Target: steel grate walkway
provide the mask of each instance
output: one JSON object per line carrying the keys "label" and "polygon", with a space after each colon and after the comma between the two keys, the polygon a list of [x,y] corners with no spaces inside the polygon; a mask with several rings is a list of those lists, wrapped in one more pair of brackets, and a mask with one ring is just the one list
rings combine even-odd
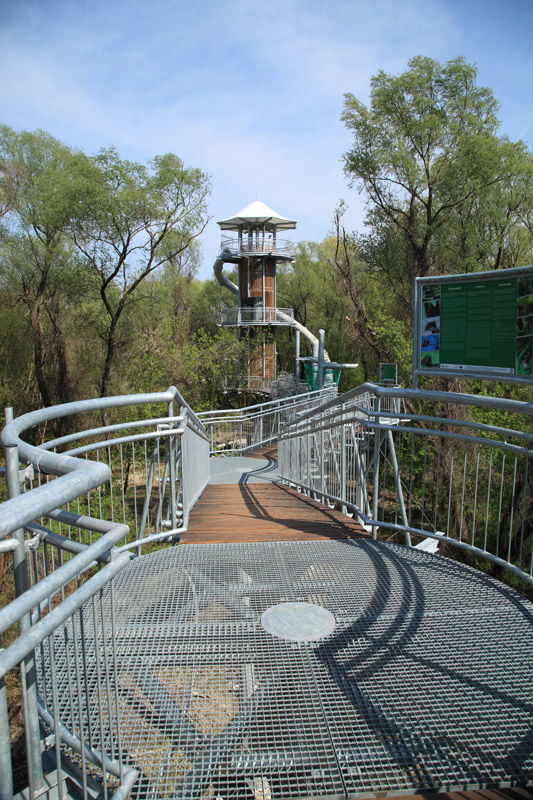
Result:
{"label": "steel grate walkway", "polygon": [[[508,588],[456,562],[414,550],[361,538],[349,541],[182,545],[137,559],[114,581],[113,613],[118,647],[116,654],[116,691],[105,700],[119,713],[123,751],[143,775],[133,794],[134,798],[206,800],[288,800],[292,798],[353,798],[431,790],[445,791],[533,783],[533,648],[532,605]],[[272,636],[261,626],[261,614],[273,605],[297,600],[325,607],[335,616],[335,631],[322,640],[300,643]],[[98,623],[87,609],[85,628],[88,670],[102,670],[104,646],[91,644]],[[56,668],[66,692],[70,646],[60,632],[56,649]],[[112,614],[110,591],[103,607]]]}

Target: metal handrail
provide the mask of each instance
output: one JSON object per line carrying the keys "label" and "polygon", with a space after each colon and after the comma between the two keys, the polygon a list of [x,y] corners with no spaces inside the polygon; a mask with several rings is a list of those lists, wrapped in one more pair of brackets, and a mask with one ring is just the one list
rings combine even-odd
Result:
{"label": "metal handrail", "polygon": [[[380,529],[402,533],[406,544],[411,544],[411,535],[433,538],[505,568],[527,582],[533,583],[533,548],[529,537],[524,534],[529,497],[529,482],[533,469],[533,435],[525,431],[462,418],[456,419],[429,411],[428,404],[443,404],[499,411],[532,417],[533,404],[516,400],[442,392],[383,387],[367,383],[300,414],[282,427],[278,444],[279,472],[282,480],[325,502],[334,503],[357,516],[376,538]],[[422,413],[405,409],[405,402],[425,404]]]}
{"label": "metal handrail", "polygon": [[[0,653],[0,770],[2,774],[1,800],[11,800],[13,789],[6,698],[2,679],[16,664],[23,664],[24,682],[29,681],[23,693],[27,734],[29,779],[32,796],[44,789],[38,715],[51,730],[57,761],[61,766],[64,744],[100,772],[102,782],[112,778],[107,797],[126,798],[140,773],[121,761],[119,734],[106,753],[84,738],[84,734],[67,729],[62,721],[51,655],[50,664],[42,659],[43,648],[53,652],[60,628],[76,650],[78,645],[69,632],[75,614],[81,614],[86,603],[102,603],[102,588],[112,592],[112,578],[130,563],[132,547],[138,551],[144,543],[175,535],[186,528],[189,513],[208,480],[209,447],[205,427],[174,386],[164,392],[93,399],[42,409],[9,421],[1,435],[6,451],[7,474],[11,497],[0,508],[0,538],[14,555],[17,597],[0,612],[0,633],[20,623],[20,635]],[[115,520],[113,492],[114,461],[122,465],[124,444],[133,448],[153,442],[150,468],[161,461],[160,446],[166,440],[163,484],[158,490],[158,509],[167,498],[171,516],[170,529],[143,536],[144,509],[149,514],[150,493],[156,472],[147,477],[143,514],[140,529],[135,519],[134,540],[117,549],[117,544],[129,537],[130,526]],[[25,441],[22,434],[40,424],[71,415],[160,402],[167,406],[167,416],[86,429],[35,446]],[[34,466],[38,485],[23,495],[19,495],[19,459]],[[110,488],[106,508],[112,519],[100,519],[91,515],[91,493],[97,489],[101,504],[101,486]],[[47,516],[52,525],[66,525],[68,537],[33,521]],[[45,691],[39,697],[34,677],[36,658],[41,658],[41,682]],[[23,530],[26,526],[34,537],[29,558]],[[61,554],[53,569],[46,554],[51,547]],[[109,692],[109,669],[100,678],[103,693]],[[101,630],[103,645],[114,642],[114,633]],[[90,452],[107,454],[107,463],[89,457]],[[60,509],[76,499],[78,513]],[[65,452],[57,451],[83,439],[90,440]],[[108,439],[109,434],[130,429],[130,434]],[[126,519],[124,491],[120,515]],[[81,540],[81,532],[89,532],[89,542]],[[23,473],[32,482],[34,473],[24,469]],[[174,403],[179,403],[179,415],[174,414]],[[80,541],[70,538],[77,530]],[[112,713],[100,707],[100,715]],[[27,584],[27,576],[32,576],[33,585]],[[49,681],[51,694],[45,697]],[[160,511],[157,524],[162,525]]]}
{"label": "metal handrail", "polygon": [[210,412],[204,412],[199,415],[209,434],[211,445],[211,453],[218,455],[233,455],[246,452],[277,440],[281,427],[301,413],[322,403],[324,399],[336,393],[336,386],[328,386],[313,392],[296,395],[249,406],[243,409],[228,409]]}
{"label": "metal handrail", "polygon": [[261,411],[284,406],[302,403],[309,401],[319,400],[321,398],[330,397],[332,393],[330,389],[322,389],[282,398],[268,401],[247,406],[244,408],[212,410],[198,413],[198,417],[203,424],[221,415],[234,416],[242,415],[246,416],[256,411]]}
{"label": "metal handrail", "polygon": [[478,406],[490,409],[533,416],[533,403],[503,398],[478,395],[473,395],[448,392],[411,389],[400,387],[386,387],[370,382],[366,382],[325,403],[315,409],[317,413],[330,407],[337,402],[345,404],[358,397],[365,396],[380,398],[397,398],[403,401],[407,400],[452,403],[459,405]]}
{"label": "metal handrail", "polygon": [[283,308],[258,306],[254,307],[246,306],[247,307],[227,308],[222,310],[220,320],[220,324],[229,326],[258,325],[290,325],[294,320],[294,310],[290,308]]}
{"label": "metal handrail", "polygon": [[264,238],[254,239],[249,241],[246,236],[241,239],[234,237],[223,237],[221,243],[221,249],[222,253],[229,253],[233,255],[260,254],[281,254],[287,256],[291,256],[294,251],[294,244],[289,240],[282,239]]}

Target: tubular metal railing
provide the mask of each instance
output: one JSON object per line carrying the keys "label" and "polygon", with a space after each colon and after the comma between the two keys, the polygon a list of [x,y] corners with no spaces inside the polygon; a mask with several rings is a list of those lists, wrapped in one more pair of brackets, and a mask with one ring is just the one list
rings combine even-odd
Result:
{"label": "tubular metal railing", "polygon": [[245,235],[241,240],[234,237],[223,237],[221,243],[221,253],[237,256],[248,255],[270,254],[280,256],[291,257],[294,251],[294,243],[289,240],[262,237],[250,239]]}
{"label": "tubular metal railing", "polygon": [[221,311],[220,325],[225,326],[284,325],[290,325],[294,318],[294,313],[293,309],[287,308],[281,308],[257,306],[253,307],[228,308]]}
{"label": "tubular metal railing", "polygon": [[281,427],[296,418],[298,414],[305,412],[319,405],[336,394],[336,386],[327,386],[320,390],[288,397],[238,409],[202,412],[198,415],[208,432],[211,454],[216,455],[237,455],[277,440]]}
{"label": "tubular metal railing", "polygon": [[[524,431],[530,430],[533,404],[494,398],[382,387],[366,384],[305,413],[283,426],[278,445],[279,473],[284,481],[325,502],[337,504],[346,512],[355,514],[374,536],[401,534],[406,544],[417,537],[432,538],[482,558],[511,571],[528,582],[533,582],[533,534],[532,521],[533,435]],[[496,410],[521,420],[512,428],[499,427],[483,420]]]}
{"label": "tubular metal railing", "polygon": [[[83,401],[33,412],[13,420],[10,413],[3,433],[9,500],[2,504],[0,518],[0,552],[13,554],[16,598],[0,611],[0,635],[12,641],[0,654],[0,800],[10,800],[14,796],[5,677],[18,666],[21,672],[28,775],[28,798],[52,791],[61,799],[65,778],[77,785],[81,797],[126,798],[139,773],[125,762],[118,732],[119,701],[115,665],[115,639],[113,621],[102,611],[102,600],[113,603],[113,577],[148,543],[176,536],[185,528],[190,510],[209,479],[209,446],[204,426],[173,386],[166,392]],[[120,407],[145,405],[150,413],[153,404],[164,404],[164,415],[83,430],[33,446],[20,437],[29,430],[66,416],[98,412],[107,414]],[[57,786],[43,775],[42,752],[56,764]],[[68,676],[67,684],[59,682],[57,664],[67,659],[60,674]],[[66,726],[61,713],[64,709],[75,725]],[[29,483],[30,490],[20,496],[20,481]],[[21,471],[20,462],[30,466]]]}
{"label": "tubular metal railing", "polygon": [[224,375],[223,382],[224,391],[250,392],[260,394],[270,394],[272,389],[272,385],[275,379],[246,374],[236,375]]}

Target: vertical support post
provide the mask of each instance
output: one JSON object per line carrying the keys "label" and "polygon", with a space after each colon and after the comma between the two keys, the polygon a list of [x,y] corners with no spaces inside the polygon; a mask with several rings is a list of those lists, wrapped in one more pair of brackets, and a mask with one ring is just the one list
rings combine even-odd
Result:
{"label": "vertical support post", "polygon": [[[373,505],[372,514],[373,520],[376,520],[378,515],[378,500],[379,488],[380,466],[379,460],[381,444],[381,431],[378,429],[374,429],[374,443],[373,466]],[[376,539],[378,526],[374,524],[372,526],[372,538]]]}
{"label": "vertical support post", "polygon": [[300,379],[300,349],[301,345],[300,340],[300,331],[296,329],[295,334],[295,374],[296,382],[298,383]]}
{"label": "vertical support post", "polygon": [[190,508],[189,504],[193,495],[193,487],[191,473],[191,466],[194,462],[190,457],[191,444],[189,435],[190,431],[188,427],[188,416],[189,412],[186,406],[180,406],[179,414],[183,419],[182,425],[184,432],[180,436],[179,444],[180,452],[180,471],[179,480],[181,493],[182,511],[182,525],[187,525]]}
{"label": "vertical support post", "polygon": [[413,359],[412,382],[412,389],[419,389],[419,377],[416,371],[419,366],[420,356],[420,345],[421,341],[420,334],[420,327],[419,323],[420,317],[421,289],[419,282],[420,278],[416,278],[414,288],[414,305],[413,346]]}
{"label": "vertical support post", "polygon": [[[28,771],[28,778],[31,797],[43,788],[44,784],[41,755],[41,746],[39,722],[37,706],[37,691],[35,661],[33,651],[20,665],[23,699]],[[28,589],[26,555],[24,537],[24,531],[22,528],[13,532],[13,536],[18,542],[18,546],[13,555],[13,560],[16,597],[21,595]],[[9,499],[17,497],[20,493],[19,465],[18,450],[16,445],[5,446],[6,480]],[[29,612],[20,619],[19,626],[20,635],[27,633],[31,627],[31,616]],[[13,419],[13,410],[10,406],[5,411],[5,418],[7,423]]]}
{"label": "vertical support post", "polygon": [[0,800],[12,800],[13,796],[13,783],[11,753],[9,731],[9,723],[7,701],[7,690],[5,684],[4,679],[0,677],[0,774],[1,778],[0,793]]}
{"label": "vertical support post", "polygon": [[[343,420],[341,416],[340,435],[340,496],[342,500],[347,500],[346,479],[346,428]],[[345,505],[341,505],[341,513],[346,513],[347,509]]]}
{"label": "vertical support post", "polygon": [[320,329],[319,332],[318,364],[317,387],[318,389],[322,389],[324,384],[324,343],[325,333],[324,329]]}
{"label": "vertical support post", "polygon": [[[320,437],[320,451],[319,455],[320,461],[320,488],[321,492],[325,493],[325,432],[321,424]],[[323,494],[320,498],[321,502],[324,502]]]}
{"label": "vertical support post", "polygon": [[[379,428],[374,428],[374,442],[373,465],[373,504],[372,515],[373,521],[377,520],[378,514],[379,486],[380,465],[381,431]],[[378,525],[372,524],[372,538],[376,539],[377,535]],[[378,395],[377,399],[377,412],[380,412],[381,399]],[[375,423],[379,423],[381,418],[377,415],[373,418]]]}
{"label": "vertical support post", "polygon": [[[168,445],[168,453],[170,472],[170,499],[171,521],[171,528],[174,529],[177,527],[177,509],[176,486],[176,449],[175,436],[170,434]],[[174,416],[174,405],[173,401],[169,401],[167,408],[167,416],[170,418]]]}
{"label": "vertical support post", "polygon": [[[305,435],[306,447],[306,464],[307,468],[306,483],[308,487],[311,487],[312,480],[311,477],[311,434],[308,430]],[[307,489],[306,493],[309,497],[311,492]]]}
{"label": "vertical support post", "polygon": [[[388,429],[387,434],[390,452],[390,455],[394,473],[396,491],[400,508],[403,525],[407,528],[408,524],[408,520],[405,505],[401,483],[398,463],[393,438],[392,431]],[[405,538],[405,543],[407,546],[411,546],[411,538],[410,533],[407,529],[404,534]]]}
{"label": "vertical support post", "polygon": [[[355,462],[356,480],[356,504],[369,518],[370,514],[370,510],[368,498],[367,473],[367,451],[362,453],[359,444],[360,439],[357,438],[356,429],[353,424],[351,427],[353,442]],[[368,528],[368,523],[364,522],[360,516],[358,521],[366,528]],[[366,434],[366,440],[362,440],[368,444],[369,438]]]}
{"label": "vertical support post", "polygon": [[[145,497],[142,512],[138,538],[143,539],[145,529],[147,525],[148,519],[151,496],[155,470],[155,465],[157,450],[157,445],[156,445],[152,454],[148,474],[146,478],[145,493]],[[140,550],[138,550],[138,555],[140,555]]]}

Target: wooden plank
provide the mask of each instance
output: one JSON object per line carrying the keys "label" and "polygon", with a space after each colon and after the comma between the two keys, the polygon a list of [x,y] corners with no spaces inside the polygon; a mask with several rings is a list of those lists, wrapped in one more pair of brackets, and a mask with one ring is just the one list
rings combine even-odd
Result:
{"label": "wooden plank", "polygon": [[322,505],[280,484],[254,484],[236,485],[209,485],[191,513],[188,529],[179,540],[184,543],[272,541],[293,541],[339,539],[348,539],[368,534],[358,523],[340,512]]}
{"label": "wooden plank", "polygon": [[514,787],[512,788],[502,788],[475,790],[464,790],[456,792],[444,793],[437,793],[428,791],[423,794],[405,795],[387,795],[387,800],[533,800],[533,793],[530,788]]}

